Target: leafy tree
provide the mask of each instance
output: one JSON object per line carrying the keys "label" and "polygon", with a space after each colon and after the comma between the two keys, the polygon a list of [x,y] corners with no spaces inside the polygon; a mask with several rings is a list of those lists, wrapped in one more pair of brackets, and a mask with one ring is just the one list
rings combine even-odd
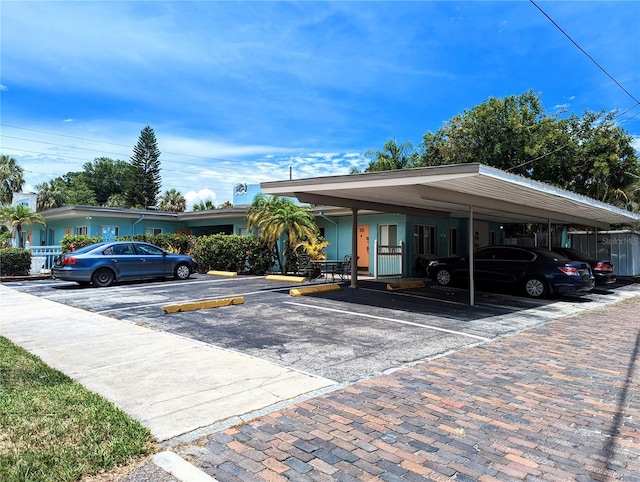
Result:
{"label": "leafy tree", "polygon": [[226,209],[233,208],[233,203],[230,201],[225,201],[225,202],[219,205],[218,208],[219,209]]}
{"label": "leafy tree", "polygon": [[0,204],[10,204],[13,200],[13,193],[17,192],[21,192],[24,184],[24,171],[17,163],[15,159],[7,155],[0,155]]}
{"label": "leafy tree", "polygon": [[193,205],[193,211],[203,211],[212,210],[216,209],[216,207],[212,200],[206,199],[208,200],[203,201],[201,200],[200,202]]}
{"label": "leafy tree", "polygon": [[126,186],[125,193],[128,205],[132,207],[141,207],[146,208],[150,206],[155,206],[161,187],[160,163],[158,159],[161,153],[158,149],[156,137],[153,130],[150,126],[146,126],[142,130],[130,161]]}
{"label": "leafy tree", "polygon": [[0,210],[0,221],[6,224],[12,233],[17,233],[19,247],[24,247],[24,241],[22,234],[22,226],[25,224],[41,224],[46,226],[46,223],[43,217],[38,213],[34,212],[27,206],[18,204],[14,206],[3,206]]}
{"label": "leafy tree", "polygon": [[179,212],[184,212],[186,208],[186,199],[180,192],[175,189],[171,189],[166,191],[160,200],[158,205],[158,209],[162,211]]}
{"label": "leafy tree", "polygon": [[95,192],[86,184],[86,177],[83,172],[69,172],[48,182],[35,185],[38,190],[38,209],[43,210],[68,205],[96,206],[97,204]]}
{"label": "leafy tree", "polygon": [[83,165],[83,178],[85,183],[95,194],[96,205],[105,206],[111,196],[124,193],[129,165],[126,161],[118,160],[114,160],[104,157],[100,157]]}
{"label": "leafy tree", "polygon": [[286,271],[281,261],[277,243],[281,236],[286,235],[286,242],[285,251],[292,250],[299,240],[316,238],[319,234],[319,230],[309,209],[295,204],[291,199],[278,196],[268,196],[259,193],[254,199],[246,216],[248,230],[257,230],[260,236],[270,247],[274,248],[281,273],[285,273]]}
{"label": "leafy tree", "polygon": [[519,95],[497,99],[493,98],[451,119],[435,132],[427,132],[423,137],[422,152],[416,165],[427,166],[478,162],[547,183],[603,201],[630,207],[630,200],[634,199],[633,185],[639,179],[640,169],[637,156],[632,146],[632,138],[615,121],[615,113],[595,113],[586,111],[581,118],[573,114],[561,120],[558,115],[547,115],[537,94],[529,91]]}
{"label": "leafy tree", "polygon": [[[370,150],[364,155],[372,159],[365,171],[367,172],[403,169],[409,167],[412,162],[417,162],[416,154],[414,153],[412,144],[408,141],[399,145],[395,139],[391,139],[384,143],[382,151]],[[357,173],[353,168],[351,173]]]}

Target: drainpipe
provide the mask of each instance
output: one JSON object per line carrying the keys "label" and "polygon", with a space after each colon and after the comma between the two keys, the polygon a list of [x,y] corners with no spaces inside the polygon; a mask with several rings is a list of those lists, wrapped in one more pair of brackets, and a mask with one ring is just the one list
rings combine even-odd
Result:
{"label": "drainpipe", "polygon": [[336,236],[335,234],[336,240],[336,257],[338,257],[339,253],[338,251],[339,247],[338,240],[339,242],[339,234],[338,223],[335,221],[325,216],[322,211],[318,213],[320,217],[328,221],[336,226]]}
{"label": "drainpipe", "polygon": [[135,226],[139,223],[145,219],[145,214],[142,214],[140,218],[140,219],[133,223],[132,228],[132,235],[135,235]]}

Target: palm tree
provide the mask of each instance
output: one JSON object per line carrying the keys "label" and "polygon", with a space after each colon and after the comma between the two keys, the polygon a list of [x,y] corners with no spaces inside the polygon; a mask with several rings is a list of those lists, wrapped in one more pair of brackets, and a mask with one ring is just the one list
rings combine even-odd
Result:
{"label": "palm tree", "polygon": [[233,208],[233,203],[230,201],[225,201],[225,202],[219,205],[218,208],[219,209],[226,209]]}
{"label": "palm tree", "polygon": [[64,193],[56,183],[44,182],[35,186],[38,191],[37,204],[37,212],[64,206],[66,203],[66,197]]}
{"label": "palm tree", "polygon": [[206,201],[201,201],[198,203],[194,204],[193,209],[193,211],[204,211],[217,209],[212,200],[207,199]]}
{"label": "palm tree", "polygon": [[260,237],[264,239],[270,247],[275,248],[275,252],[281,273],[285,272],[278,248],[278,241],[282,236],[287,235],[285,251],[290,247],[295,246],[299,239],[310,239],[319,236],[319,230],[309,209],[296,205],[291,199],[278,196],[267,196],[259,193],[254,199],[246,215],[248,230],[258,230]]}
{"label": "palm tree", "polygon": [[28,207],[24,205],[16,205],[14,206],[3,206],[0,210],[0,221],[6,224],[12,233],[17,233],[19,247],[24,247],[24,240],[22,234],[22,226],[25,224],[41,224],[46,226],[46,223],[43,217],[38,213],[34,212]]}
{"label": "palm tree", "polygon": [[180,212],[184,212],[186,208],[186,199],[180,192],[175,189],[170,189],[165,192],[160,201],[157,208],[161,211]]}
{"label": "palm tree", "polygon": [[395,139],[391,139],[384,143],[382,151],[371,150],[367,151],[366,156],[373,159],[365,170],[367,172],[392,170],[403,169],[408,167],[414,155],[412,143],[408,141],[399,145]]}
{"label": "palm tree", "polygon": [[20,192],[25,182],[23,169],[18,165],[15,159],[7,155],[0,155],[0,204],[7,205],[13,201],[13,193]]}

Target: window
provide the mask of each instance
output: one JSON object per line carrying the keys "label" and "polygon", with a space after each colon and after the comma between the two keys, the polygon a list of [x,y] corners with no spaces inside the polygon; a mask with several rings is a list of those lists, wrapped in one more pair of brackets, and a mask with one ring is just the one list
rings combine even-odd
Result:
{"label": "window", "polygon": [[246,226],[242,226],[237,228],[237,234],[245,236],[249,234]]}
{"label": "window", "polygon": [[105,241],[115,241],[119,236],[119,227],[115,226],[102,226],[100,227],[100,231],[102,234],[102,240]]}
{"label": "window", "polygon": [[160,228],[154,228],[148,227],[146,228],[145,229],[145,234],[150,235],[157,235],[162,234],[162,229]]}
{"label": "window", "polygon": [[449,255],[454,256],[458,254],[458,249],[457,228],[453,227],[449,228]]}
{"label": "window", "polygon": [[86,226],[76,226],[75,229],[75,235],[88,235],[88,227]]}
{"label": "window", "polygon": [[378,244],[381,246],[398,246],[397,237],[397,225],[379,225],[379,231]]}
{"label": "window", "polygon": [[415,255],[436,255],[436,230],[435,226],[423,225],[414,225],[414,231]]}

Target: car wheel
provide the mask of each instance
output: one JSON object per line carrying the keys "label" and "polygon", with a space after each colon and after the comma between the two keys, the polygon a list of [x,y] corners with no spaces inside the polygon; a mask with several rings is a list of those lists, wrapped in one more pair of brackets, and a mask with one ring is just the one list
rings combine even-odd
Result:
{"label": "car wheel", "polygon": [[110,269],[106,268],[101,268],[94,273],[92,277],[92,281],[95,286],[102,287],[106,287],[110,286],[113,282],[115,278],[114,273]]}
{"label": "car wheel", "polygon": [[549,293],[549,289],[547,283],[542,279],[538,277],[530,277],[525,280],[524,285],[524,291],[526,295],[531,298],[546,298]]}
{"label": "car wheel", "polygon": [[435,275],[435,279],[436,283],[443,286],[447,286],[451,284],[452,280],[452,276],[450,271],[448,269],[442,268],[437,271]]}
{"label": "car wheel", "polygon": [[182,263],[178,265],[177,265],[174,271],[174,277],[177,279],[184,280],[189,278],[191,273],[191,271],[188,265],[183,263]]}

